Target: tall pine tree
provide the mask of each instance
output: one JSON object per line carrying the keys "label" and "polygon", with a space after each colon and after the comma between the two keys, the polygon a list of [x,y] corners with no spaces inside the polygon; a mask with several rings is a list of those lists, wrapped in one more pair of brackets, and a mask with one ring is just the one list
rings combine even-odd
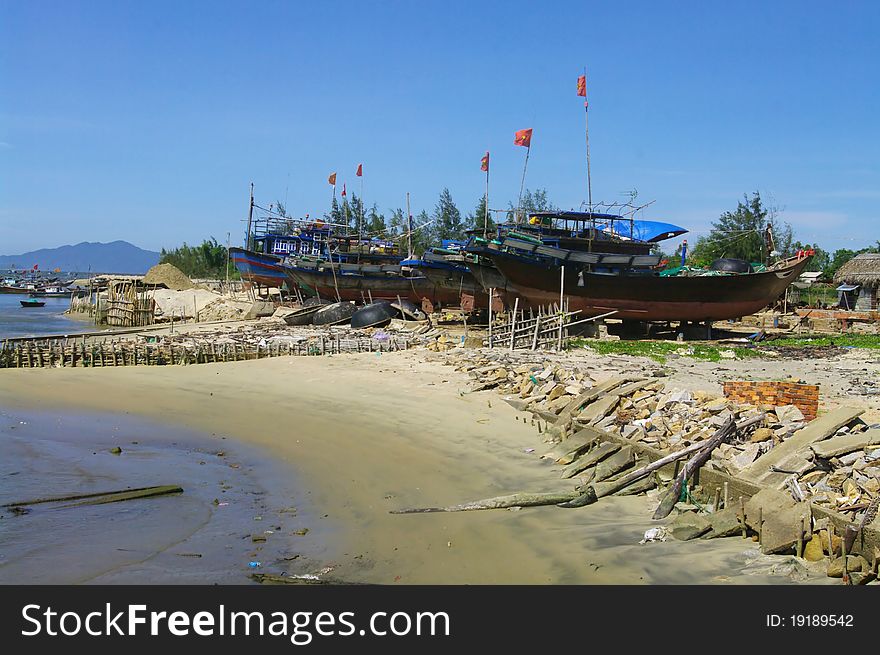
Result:
{"label": "tall pine tree", "polygon": [[436,239],[441,240],[451,239],[456,240],[463,239],[466,226],[460,211],[455,204],[450,193],[448,188],[444,188],[440,195],[439,201],[434,210],[433,218],[434,220],[434,235]]}
{"label": "tall pine tree", "polygon": [[488,224],[486,217],[486,197],[482,194],[473,212],[467,216],[468,224],[470,229],[478,230],[482,232],[485,228],[488,235],[494,234],[496,228],[496,224],[490,211],[488,218]]}
{"label": "tall pine tree", "polygon": [[752,262],[764,262],[767,258],[765,243],[765,230],[769,224],[773,232],[775,248],[780,257],[790,255],[794,241],[791,226],[780,221],[775,208],[765,206],[758,191],[752,194],[751,198],[746,195],[738,203],[736,210],[723,213],[713,224],[709,235],[698,239],[688,259],[692,265],[706,266],[718,258],[734,258]]}

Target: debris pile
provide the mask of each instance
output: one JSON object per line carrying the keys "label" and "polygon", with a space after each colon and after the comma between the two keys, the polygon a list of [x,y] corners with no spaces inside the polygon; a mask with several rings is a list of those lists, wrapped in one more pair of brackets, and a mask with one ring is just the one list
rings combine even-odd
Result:
{"label": "debris pile", "polygon": [[148,296],[153,298],[156,304],[155,317],[157,321],[181,320],[194,318],[201,319],[201,312],[214,303],[221,299],[220,294],[202,289],[191,288],[187,290],[157,289],[148,292]]}
{"label": "debris pile", "polygon": [[[632,443],[671,453],[708,440],[731,419],[740,423],[763,417],[714,449],[706,467],[765,486],[786,491],[797,503],[805,501],[844,514],[850,521],[859,521],[880,494],[880,425],[868,425],[860,419],[861,410],[841,407],[809,423],[798,407],[747,404],[705,392],[667,388],[662,369],[618,372],[547,360],[539,354],[492,353],[475,356],[471,353],[446,353],[445,360],[473,378],[469,392],[496,389],[514,409],[532,413],[532,421],[547,442],[561,444],[553,451],[555,461],[566,466],[561,475],[583,482],[582,472],[604,461],[610,466],[622,443]],[[577,449],[586,427],[592,437],[597,431],[614,438],[599,448]],[[636,464],[632,451],[612,473],[617,474]]]}

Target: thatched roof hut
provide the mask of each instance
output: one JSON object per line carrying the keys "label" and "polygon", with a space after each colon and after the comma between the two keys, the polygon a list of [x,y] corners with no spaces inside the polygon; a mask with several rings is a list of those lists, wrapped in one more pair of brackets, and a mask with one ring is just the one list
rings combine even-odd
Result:
{"label": "thatched roof hut", "polygon": [[857,284],[872,287],[877,287],[880,283],[880,253],[862,253],[850,260],[838,269],[834,276],[834,281],[839,284],[842,283]]}
{"label": "thatched roof hut", "polygon": [[880,253],[862,253],[853,258],[838,269],[834,276],[834,281],[840,285],[837,289],[839,296],[839,305],[846,309],[853,309],[861,311],[870,311],[877,310],[880,284]]}

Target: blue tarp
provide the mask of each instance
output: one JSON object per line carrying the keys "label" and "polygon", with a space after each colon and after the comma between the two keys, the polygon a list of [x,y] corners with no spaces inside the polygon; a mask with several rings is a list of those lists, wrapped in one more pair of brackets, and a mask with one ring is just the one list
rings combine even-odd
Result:
{"label": "blue tarp", "polygon": [[[657,242],[685,234],[688,230],[673,224],[658,221],[640,220],[632,221],[632,234],[630,234],[630,220],[620,220],[613,223],[613,232],[619,236],[647,242]],[[612,229],[611,224],[605,224],[599,228],[608,232]]]}

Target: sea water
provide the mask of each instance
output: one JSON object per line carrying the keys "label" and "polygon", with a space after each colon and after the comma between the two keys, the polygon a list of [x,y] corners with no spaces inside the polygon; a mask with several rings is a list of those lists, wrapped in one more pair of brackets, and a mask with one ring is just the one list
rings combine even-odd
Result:
{"label": "sea water", "polygon": [[28,336],[71,334],[95,329],[92,322],[72,319],[62,313],[68,309],[70,301],[69,297],[48,297],[35,299],[45,303],[44,307],[22,307],[19,301],[31,299],[28,294],[0,294],[0,339]]}

